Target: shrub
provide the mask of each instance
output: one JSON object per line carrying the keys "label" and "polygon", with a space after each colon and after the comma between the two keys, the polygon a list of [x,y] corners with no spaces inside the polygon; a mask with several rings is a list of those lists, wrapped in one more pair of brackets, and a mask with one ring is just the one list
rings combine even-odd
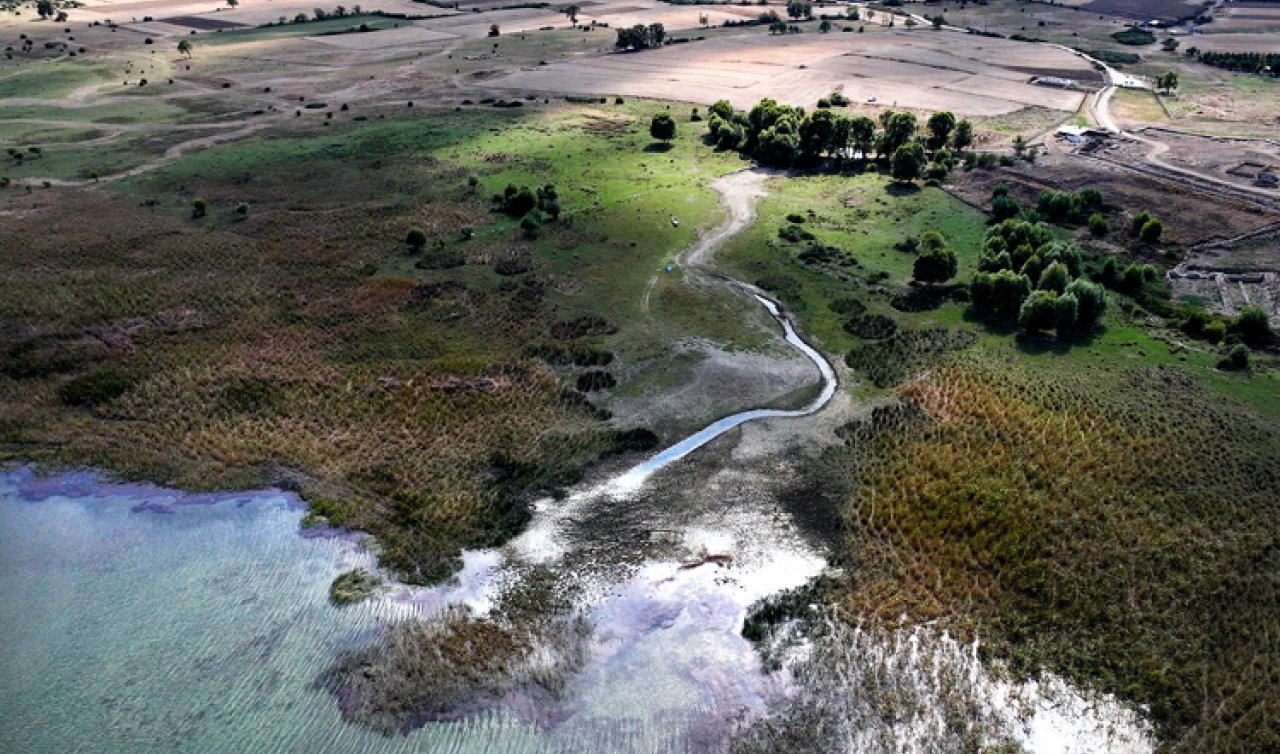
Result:
{"label": "shrub", "polygon": [[583,392],[590,392],[599,390],[612,388],[617,385],[617,381],[610,372],[601,370],[592,370],[584,373],[578,376],[576,383],[577,389]]}
{"label": "shrub", "polygon": [[192,218],[195,219],[206,217],[208,205],[206,200],[202,198],[197,198],[192,203]]}
{"label": "shrub", "polygon": [[414,227],[407,232],[405,239],[406,244],[416,251],[421,251],[427,241],[427,235],[422,229]]}
{"label": "shrub", "polygon": [[1226,334],[1227,328],[1225,323],[1221,320],[1213,320],[1204,326],[1203,332],[1203,336],[1208,342],[1216,344],[1222,341]]}
{"label": "shrub", "polygon": [[942,283],[954,276],[958,268],[958,262],[955,252],[945,246],[927,249],[915,259],[913,270],[913,276],[917,281],[932,283]]}
{"label": "shrub", "polygon": [[1163,224],[1159,219],[1154,217],[1143,224],[1140,233],[1140,237],[1143,242],[1150,244],[1154,244],[1159,242],[1161,238],[1163,230]]}
{"label": "shrub", "polygon": [[786,241],[793,242],[798,242],[812,240],[816,239],[814,235],[800,226],[795,224],[789,224],[779,229],[778,233],[779,237]]}
{"label": "shrub", "polygon": [[1260,307],[1252,305],[1247,305],[1242,307],[1232,329],[1236,332],[1247,342],[1256,344],[1264,340],[1271,333],[1271,329],[1267,312]]}
{"label": "shrub", "polygon": [[975,275],[970,287],[971,300],[975,309],[1003,319],[1010,319],[1017,315],[1024,301],[1031,291],[1031,283],[1030,278],[1007,269],[991,273],[979,273]]}
{"label": "shrub", "polygon": [[1058,260],[1048,265],[1040,275],[1037,284],[1037,288],[1043,290],[1051,290],[1060,294],[1065,291],[1070,280],[1070,276],[1067,267]]}
{"label": "shrub", "polygon": [[1109,230],[1109,223],[1101,213],[1095,212],[1089,218],[1088,225],[1090,232],[1095,236],[1105,236]]}
{"label": "shrub", "polygon": [[58,392],[58,398],[65,405],[99,407],[128,392],[135,385],[135,377],[117,369],[105,368],[78,376],[60,386]]}
{"label": "shrub", "polygon": [[1077,303],[1077,309],[1075,321],[1075,327],[1083,332],[1089,332],[1096,326],[1107,307],[1107,300],[1105,290],[1100,286],[1082,279],[1078,279],[1071,282],[1065,289],[1065,293],[1075,299]]}
{"label": "shrub", "polygon": [[1038,290],[1032,292],[1023,303],[1019,311],[1018,324],[1029,332],[1036,332],[1051,329],[1057,326],[1059,321],[1058,295],[1050,291]]}
{"label": "shrub", "polygon": [[1238,344],[1231,348],[1227,355],[1217,363],[1217,369],[1234,371],[1247,369],[1249,365],[1250,353],[1250,349],[1245,344]]}

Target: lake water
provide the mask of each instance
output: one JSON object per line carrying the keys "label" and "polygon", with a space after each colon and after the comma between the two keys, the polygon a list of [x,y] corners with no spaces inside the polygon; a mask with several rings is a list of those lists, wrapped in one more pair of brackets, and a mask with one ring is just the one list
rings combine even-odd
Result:
{"label": "lake water", "polygon": [[[23,468],[0,471],[0,751],[9,754],[84,752],[651,752],[691,750],[723,737],[722,718],[762,710],[767,686],[750,645],[738,635],[742,614],[757,589],[728,584],[715,567],[682,570],[677,563],[651,563],[614,586],[591,614],[596,636],[592,662],[576,681],[555,725],[537,725],[505,707],[457,722],[429,724],[405,736],[384,737],[341,721],[333,698],[316,681],[341,651],[367,643],[383,623],[448,600],[450,590],[410,595],[397,593],[346,609],[329,605],[327,588],[337,573],[369,560],[350,538],[304,538],[297,528],[303,509],[292,495],[278,492],[191,495],[149,486],[111,484],[88,472],[42,478]],[[497,555],[472,554],[482,576]],[[788,581],[802,582],[809,569],[790,569]]]}

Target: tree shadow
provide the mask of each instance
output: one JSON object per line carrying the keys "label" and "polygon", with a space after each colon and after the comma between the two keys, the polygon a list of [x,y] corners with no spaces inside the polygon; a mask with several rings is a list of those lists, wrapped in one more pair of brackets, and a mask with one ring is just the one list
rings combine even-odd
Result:
{"label": "tree shadow", "polygon": [[656,142],[646,145],[642,150],[647,153],[664,153],[668,152],[672,149],[672,145],[668,142]]}
{"label": "tree shadow", "polygon": [[900,183],[896,181],[892,181],[885,186],[885,191],[892,196],[897,197],[910,196],[921,192],[921,187],[915,183]]}

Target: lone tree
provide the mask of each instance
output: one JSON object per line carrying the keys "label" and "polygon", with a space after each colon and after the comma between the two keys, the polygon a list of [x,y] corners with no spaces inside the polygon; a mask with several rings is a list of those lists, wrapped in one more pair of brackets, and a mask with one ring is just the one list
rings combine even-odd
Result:
{"label": "lone tree", "polygon": [[233,9],[239,5],[239,0],[226,0],[226,4]]}
{"label": "lone tree", "polygon": [[650,129],[650,134],[652,138],[668,143],[676,137],[676,124],[673,118],[669,114],[661,113],[654,116],[651,122]]}
{"label": "lone tree", "polygon": [[916,258],[913,269],[913,276],[915,280],[927,283],[942,283],[955,276],[958,269],[958,262],[955,252],[949,248],[943,246],[927,249]]}
{"label": "lone tree", "polygon": [[427,235],[421,228],[413,228],[408,231],[405,240],[406,244],[412,248],[416,252],[421,251],[427,242]]}
{"label": "lone tree", "polygon": [[1167,94],[1172,93],[1177,90],[1179,83],[1179,77],[1177,71],[1168,71],[1159,75],[1156,79],[1156,88],[1161,91]]}
{"label": "lone tree", "polygon": [[498,37],[500,34],[500,26],[495,23],[490,26],[488,34],[489,37]]}
{"label": "lone tree", "polygon": [[43,19],[47,19],[55,15],[56,10],[52,1],[50,0],[39,0],[36,4],[37,14]]}
{"label": "lone tree", "polygon": [[568,17],[572,25],[576,28],[578,20],[578,15],[581,9],[577,4],[571,4],[563,9],[563,13]]}
{"label": "lone tree", "polygon": [[180,53],[185,55],[188,59],[192,59],[192,54],[194,47],[193,43],[187,39],[182,39],[177,43],[177,48]]}

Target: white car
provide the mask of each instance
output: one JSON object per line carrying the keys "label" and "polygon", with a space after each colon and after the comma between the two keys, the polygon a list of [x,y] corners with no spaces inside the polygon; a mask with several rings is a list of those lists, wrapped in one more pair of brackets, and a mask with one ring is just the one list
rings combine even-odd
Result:
{"label": "white car", "polygon": [[867,103],[873,103],[877,102],[877,97],[873,96],[869,97],[868,96]]}

